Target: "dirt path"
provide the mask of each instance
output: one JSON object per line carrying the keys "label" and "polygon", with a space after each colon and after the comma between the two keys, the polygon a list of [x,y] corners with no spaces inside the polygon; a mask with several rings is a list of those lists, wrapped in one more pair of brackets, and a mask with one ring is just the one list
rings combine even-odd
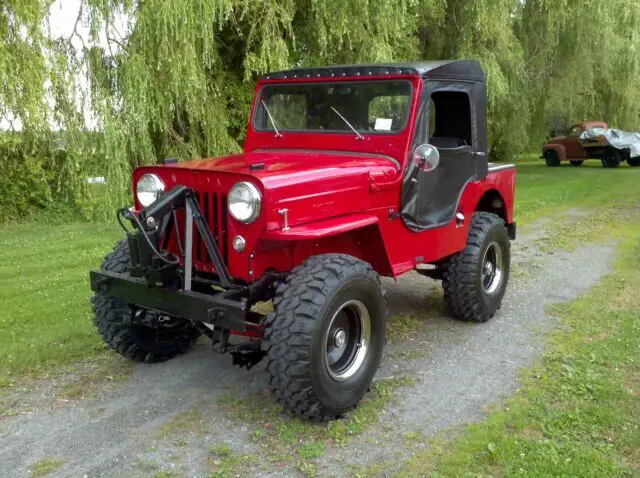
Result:
{"label": "dirt path", "polygon": [[[541,252],[536,244],[545,230],[542,221],[514,244],[513,265],[514,273],[500,313],[487,324],[466,324],[432,312],[442,307],[438,284],[411,273],[396,284],[387,280],[391,314],[411,314],[415,319],[406,339],[388,345],[378,377],[411,376],[415,384],[399,389],[399,401],[387,407],[380,419],[344,446],[330,445],[311,462],[321,476],[344,476],[356,465],[364,466],[387,460],[396,460],[409,452],[405,446],[406,436],[429,436],[441,430],[481,418],[488,407],[513,393],[518,388],[517,371],[532,364],[542,351],[545,332],[556,325],[554,318],[544,313],[545,304],[573,299],[589,288],[608,272],[615,245],[594,244],[572,251]],[[153,476],[160,472],[171,472],[179,476],[208,476],[221,461],[229,465],[230,476],[236,476],[235,470],[249,470],[253,476],[291,476],[301,472],[299,461],[292,459],[273,460],[258,443],[254,423],[236,417],[222,402],[237,391],[260,394],[267,386],[263,364],[247,372],[232,367],[228,356],[217,356],[203,344],[187,355],[165,364],[136,366],[131,380],[91,400],[81,400],[61,407],[49,405],[48,388],[40,391],[37,409],[0,420],[0,476],[28,476],[34,464],[51,459],[52,476]],[[223,443],[231,447],[212,455],[211,449]],[[228,459],[231,454],[245,457],[240,462]]]}

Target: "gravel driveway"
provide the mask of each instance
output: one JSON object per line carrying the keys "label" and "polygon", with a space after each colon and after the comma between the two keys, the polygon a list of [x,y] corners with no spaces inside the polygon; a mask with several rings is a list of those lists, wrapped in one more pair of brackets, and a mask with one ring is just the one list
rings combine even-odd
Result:
{"label": "gravel driveway", "polygon": [[[556,325],[554,318],[544,313],[546,304],[574,299],[608,273],[615,246],[611,244],[594,244],[572,251],[541,252],[537,245],[542,225],[514,243],[514,273],[501,310],[488,324],[467,324],[433,314],[434,305],[441,308],[438,284],[412,273],[397,282],[387,281],[391,314],[410,314],[419,319],[407,340],[388,344],[378,377],[411,376],[416,382],[399,390],[399,400],[390,405],[375,424],[344,446],[330,445],[314,463],[319,476],[345,476],[354,464],[364,466],[386,460],[399,460],[406,451],[403,444],[407,435],[426,436],[481,418],[488,408],[512,394],[518,387],[518,370],[531,365],[543,350],[545,332]],[[216,355],[203,343],[186,355],[164,364],[135,366],[131,381],[104,390],[95,398],[60,405],[47,387],[36,391],[38,407],[0,420],[0,476],[28,476],[33,465],[43,459],[55,460],[51,476],[153,476],[164,470],[180,476],[207,476],[211,471],[211,448],[226,441],[235,453],[255,456],[250,466],[252,476],[294,476],[299,472],[295,463],[270,463],[263,447],[256,444],[252,423],[236,417],[218,403],[222,397],[239,392],[260,392],[266,388],[266,374],[262,364],[247,372],[231,366],[231,357]]]}

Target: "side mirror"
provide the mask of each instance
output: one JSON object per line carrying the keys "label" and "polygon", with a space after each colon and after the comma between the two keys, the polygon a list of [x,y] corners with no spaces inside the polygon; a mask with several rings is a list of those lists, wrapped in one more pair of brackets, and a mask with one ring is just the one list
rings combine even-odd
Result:
{"label": "side mirror", "polygon": [[429,144],[422,144],[415,149],[413,155],[413,160],[420,169],[427,172],[433,171],[439,165],[440,155],[437,148]]}

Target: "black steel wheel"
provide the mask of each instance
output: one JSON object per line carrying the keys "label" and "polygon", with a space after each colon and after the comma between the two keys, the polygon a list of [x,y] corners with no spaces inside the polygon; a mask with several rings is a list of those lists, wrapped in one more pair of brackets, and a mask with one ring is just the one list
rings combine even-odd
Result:
{"label": "black steel wheel", "polygon": [[386,313],[386,302],[379,278],[370,265],[356,258],[342,254],[327,254],[310,258],[294,269],[285,282],[278,287],[274,304],[274,313],[270,315],[265,335],[267,350],[267,369],[270,374],[270,384],[274,393],[283,405],[297,415],[314,420],[327,420],[337,418],[356,406],[370,387],[379,365],[385,341]]}
{"label": "black steel wheel", "polygon": [[484,212],[476,212],[473,216],[466,246],[464,250],[448,258],[443,265],[443,278],[444,299],[449,309],[457,319],[476,322],[485,322],[495,315],[496,310],[500,308],[506,289],[510,268],[510,244],[507,230],[502,219],[495,214]]}
{"label": "black steel wheel", "polygon": [[556,151],[552,150],[547,150],[544,154],[545,161],[547,166],[550,167],[555,167],[560,165],[560,160]]}
{"label": "black steel wheel", "polygon": [[[190,322],[182,319],[165,316],[161,316],[158,327],[150,327],[130,324],[131,306],[120,299],[108,297],[96,292],[93,298],[94,323],[103,339],[110,347],[128,359],[140,362],[163,362],[187,351],[200,334]],[[126,241],[119,241],[111,253],[107,255],[101,267],[104,270],[122,273],[126,273],[129,269],[129,251]]]}
{"label": "black steel wheel", "polygon": [[582,164],[585,162],[582,160],[571,160],[570,163],[570,165],[575,167],[582,166]]}
{"label": "black steel wheel", "polygon": [[606,168],[615,168],[619,167],[622,161],[623,157],[622,153],[618,150],[613,148],[608,150],[605,154],[602,159],[602,166]]}

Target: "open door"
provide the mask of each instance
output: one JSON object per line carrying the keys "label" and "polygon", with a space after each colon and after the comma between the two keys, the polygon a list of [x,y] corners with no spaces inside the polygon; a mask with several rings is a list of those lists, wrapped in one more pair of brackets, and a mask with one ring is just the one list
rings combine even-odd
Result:
{"label": "open door", "polygon": [[403,184],[402,197],[402,216],[404,221],[411,230],[420,231],[448,224],[454,218],[461,195],[466,185],[483,173],[478,167],[477,144],[477,126],[475,120],[474,83],[465,83],[428,81],[424,93],[413,145],[414,152],[420,145],[429,144],[437,148],[439,155],[439,162],[434,170],[428,167],[412,154]]}

